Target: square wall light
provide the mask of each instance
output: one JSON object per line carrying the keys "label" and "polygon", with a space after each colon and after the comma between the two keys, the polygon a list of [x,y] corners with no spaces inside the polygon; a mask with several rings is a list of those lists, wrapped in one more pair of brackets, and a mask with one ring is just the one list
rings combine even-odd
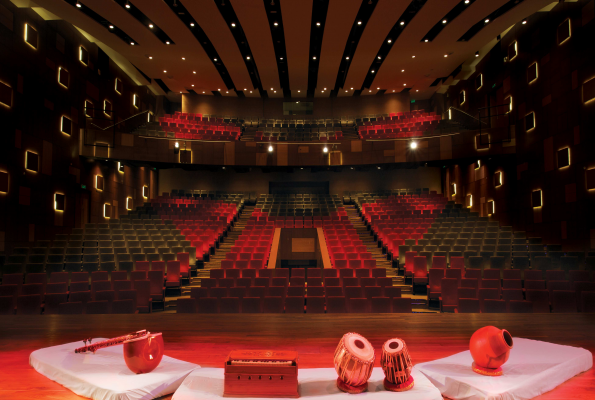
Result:
{"label": "square wall light", "polygon": [[0,81],[0,105],[5,106],[3,107],[11,108],[12,106],[13,93],[12,89],[9,85],[5,83]]}
{"label": "square wall light", "polygon": [[487,215],[491,215],[495,214],[495,204],[493,200],[486,202],[486,211]]}
{"label": "square wall light", "polygon": [[122,162],[118,162],[118,171],[122,173],[124,173],[124,164]]}
{"label": "square wall light", "polygon": [[471,194],[467,194],[465,198],[465,205],[467,208],[471,208],[473,205],[473,198]]}
{"label": "square wall light", "polygon": [[570,19],[566,19],[562,24],[560,24],[557,30],[557,36],[558,44],[560,45],[567,41],[571,36],[571,23]]}
{"label": "square wall light", "polygon": [[62,116],[61,119],[61,132],[65,134],[70,136],[72,133],[72,121],[68,118],[66,116]]}
{"label": "square wall light", "polygon": [[144,185],[142,190],[143,198],[147,199],[149,195],[149,190],[148,186]]}
{"label": "square wall light", "polygon": [[537,190],[532,192],[532,207],[535,208],[542,207],[542,190]]}
{"label": "square wall light", "polygon": [[499,187],[502,186],[503,182],[503,175],[501,171],[499,171],[494,174],[494,185],[495,187]]}
{"label": "square wall light", "polygon": [[32,172],[38,172],[39,170],[39,155],[36,153],[30,151],[26,151],[25,156],[25,169]]}
{"label": "square wall light", "polygon": [[518,54],[518,43],[517,41],[513,41],[508,47],[508,61],[512,61]]}
{"label": "square wall light", "polygon": [[133,208],[133,202],[134,204],[132,197],[127,197],[126,202],[126,209],[128,210],[132,210]]}
{"label": "square wall light", "polygon": [[480,88],[483,87],[483,74],[479,74],[475,79],[475,84],[476,90],[482,89]]}
{"label": "square wall light", "polygon": [[110,101],[106,100],[104,100],[104,114],[110,117],[112,117],[112,105]]}
{"label": "square wall light", "polygon": [[535,62],[534,63],[530,65],[527,69],[527,80],[529,84],[537,80],[538,76],[538,64],[539,63]]}
{"label": "square wall light", "polygon": [[451,186],[451,190],[452,196],[456,195],[456,191],[457,187],[456,188],[456,183],[452,183]]}
{"label": "square wall light", "polygon": [[140,99],[138,95],[134,94],[133,97],[133,106],[138,109],[140,106]]}
{"label": "square wall light", "polygon": [[8,193],[9,187],[9,176],[8,172],[4,171],[0,171],[0,193],[4,193],[4,194]]}
{"label": "square wall light", "polygon": [[88,100],[85,100],[84,106],[85,110],[85,114],[87,118],[88,117],[92,118],[94,114],[93,111],[94,111],[93,107],[93,103]]}
{"label": "square wall light", "polygon": [[32,48],[37,49],[38,47],[38,32],[31,25],[27,24],[25,24],[24,38],[25,42],[31,46]]}
{"label": "square wall light", "polygon": [[79,49],[79,60],[83,65],[88,66],[89,60],[89,55],[87,50],[82,46],[80,46]]}
{"label": "square wall light", "polygon": [[104,206],[104,212],[103,214],[104,218],[109,219],[111,218],[112,210],[112,205],[108,203],[105,203]]}
{"label": "square wall light", "polygon": [[481,165],[481,160],[477,160],[477,162],[475,164],[475,170],[476,170],[480,169],[482,164]]}
{"label": "square wall light", "polygon": [[123,93],[123,85],[122,81],[118,78],[116,78],[115,81],[115,89],[116,93],[121,94]]}
{"label": "square wall light", "polygon": [[465,103],[466,99],[466,94],[465,90],[462,90],[459,95],[459,105],[463,105]]}
{"label": "square wall light", "polygon": [[99,175],[96,175],[95,183],[95,187],[97,191],[103,191],[104,187],[104,180],[103,176]]}
{"label": "square wall light", "polygon": [[65,207],[65,195],[60,193],[55,193],[54,198],[54,209],[57,211],[64,211]]}
{"label": "square wall light", "polygon": [[525,131],[528,132],[533,129],[535,128],[535,114],[533,111],[525,116]]}
{"label": "square wall light", "polygon": [[557,155],[558,167],[559,169],[567,167],[570,165],[570,150],[569,148],[566,148],[558,150]]}
{"label": "square wall light", "polygon": [[58,75],[58,81],[60,85],[66,88],[70,87],[69,86],[69,72],[63,68],[59,66]]}
{"label": "square wall light", "polygon": [[507,96],[504,103],[505,105],[508,104],[508,111],[505,112],[505,114],[506,114],[510,113],[513,109],[513,100],[512,96]]}

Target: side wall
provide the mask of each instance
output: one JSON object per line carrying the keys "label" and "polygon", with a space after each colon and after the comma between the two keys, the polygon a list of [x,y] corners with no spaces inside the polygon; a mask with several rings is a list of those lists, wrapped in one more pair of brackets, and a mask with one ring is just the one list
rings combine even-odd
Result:
{"label": "side wall", "polygon": [[[113,205],[112,218],[126,212],[126,197],[133,197],[135,206],[143,205],[142,185],[157,188],[155,171],[126,165],[124,174],[117,172],[117,162],[79,158],[79,129],[85,125],[84,102],[89,99],[96,108],[102,107],[104,99],[110,101],[117,118],[123,119],[140,111],[155,108],[155,98],[146,88],[138,86],[94,44],[89,42],[71,25],[63,21],[45,21],[30,8],[17,8],[9,0],[0,0],[0,80],[12,99],[8,106],[0,105],[1,134],[0,139],[0,172],[3,178],[8,178],[8,191],[0,194],[0,251],[10,252],[12,247],[20,245],[33,245],[36,240],[51,239],[55,233],[66,233],[86,222],[105,222],[102,206],[106,203]],[[24,41],[24,25],[29,23],[38,33],[37,50]],[[38,173],[25,169],[25,155],[28,150],[39,155]],[[65,194],[65,208],[63,212],[54,210],[54,197],[56,193]],[[70,76],[67,88],[58,83],[58,68],[66,69]],[[61,132],[61,116],[67,116],[72,122],[70,136]],[[89,51],[89,62],[87,67],[79,61],[79,46]],[[104,191],[94,190],[96,174],[101,174],[105,180]],[[115,78],[120,78],[123,84],[122,95],[115,91]],[[133,93],[141,97],[139,110],[132,106]]]}
{"label": "side wall", "polygon": [[413,188],[419,188],[424,187],[441,193],[441,182],[440,169],[432,167],[421,167],[416,169],[380,170],[361,171],[346,169],[342,172],[334,172],[326,171],[313,173],[307,168],[301,170],[296,168],[293,173],[283,172],[264,173],[259,169],[254,169],[247,173],[237,173],[231,170],[220,170],[215,172],[199,171],[187,171],[180,169],[163,169],[159,171],[159,193],[169,192],[173,189],[224,191],[245,193],[246,192],[254,192],[258,194],[269,194],[269,182],[308,181],[324,182],[328,180],[330,193],[341,195],[345,192],[358,191],[372,191],[384,189]]}
{"label": "side wall", "polygon": [[[516,155],[497,162],[483,157],[484,166],[477,171],[469,162],[449,168],[447,181],[457,183],[457,201],[462,203],[466,194],[473,194],[473,209],[486,216],[485,203],[494,199],[496,211],[493,217],[504,223],[513,225],[515,230],[526,230],[529,236],[542,237],[548,243],[562,243],[566,250],[595,248],[595,190],[588,190],[586,177],[595,167],[595,100],[584,96],[592,97],[595,74],[595,53],[592,42],[595,35],[595,6],[593,0],[561,2],[549,12],[538,13],[528,18],[528,24],[517,24],[477,67],[477,71],[468,79],[451,88],[447,94],[447,107],[456,106],[476,116],[478,108],[493,104],[502,104],[512,97]],[[558,151],[569,147],[571,163],[569,167],[559,168]],[[531,200],[532,192],[542,189],[543,207],[534,208]],[[561,29],[569,18],[572,37],[562,42],[559,38]],[[528,69],[535,62],[538,66],[538,77],[532,83],[528,82]],[[505,172],[503,186],[499,188],[494,187],[494,174],[497,170]],[[526,130],[525,117],[531,113],[535,114],[535,129]],[[518,55],[505,62],[507,55],[517,41]],[[479,74],[483,74],[483,87],[477,90],[474,81]],[[464,89],[467,102],[459,105],[459,95]]]}

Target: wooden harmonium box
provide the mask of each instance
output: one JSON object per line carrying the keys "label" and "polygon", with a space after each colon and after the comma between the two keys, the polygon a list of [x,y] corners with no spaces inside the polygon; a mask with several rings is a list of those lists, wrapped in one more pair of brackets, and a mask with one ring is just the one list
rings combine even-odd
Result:
{"label": "wooden harmonium box", "polygon": [[230,353],[225,363],[224,396],[229,397],[291,398],[299,398],[297,377],[298,369],[298,353],[293,351],[239,350]]}

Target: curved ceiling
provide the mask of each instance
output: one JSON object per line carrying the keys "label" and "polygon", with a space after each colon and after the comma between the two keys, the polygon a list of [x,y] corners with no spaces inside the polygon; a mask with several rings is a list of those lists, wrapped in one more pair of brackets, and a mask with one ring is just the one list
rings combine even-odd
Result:
{"label": "curved ceiling", "polygon": [[33,0],[25,2],[27,7],[41,7],[85,32],[112,53],[116,52],[152,79],[151,86],[155,92],[164,94],[164,86],[174,93],[191,93],[253,97],[305,97],[308,92],[316,97],[366,95],[410,91],[412,99],[427,99],[439,88],[431,85],[436,79],[449,76],[457,67],[474,59],[478,50],[481,57],[490,49],[485,46],[507,29],[550,4],[554,0],[113,0]]}

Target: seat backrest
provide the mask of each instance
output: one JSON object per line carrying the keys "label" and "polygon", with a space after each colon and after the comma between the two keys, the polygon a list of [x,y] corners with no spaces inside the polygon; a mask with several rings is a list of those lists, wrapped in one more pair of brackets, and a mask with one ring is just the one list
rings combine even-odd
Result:
{"label": "seat backrest", "polygon": [[167,274],[166,278],[168,283],[175,283],[180,281],[180,262],[178,261],[168,261],[167,264]]}

